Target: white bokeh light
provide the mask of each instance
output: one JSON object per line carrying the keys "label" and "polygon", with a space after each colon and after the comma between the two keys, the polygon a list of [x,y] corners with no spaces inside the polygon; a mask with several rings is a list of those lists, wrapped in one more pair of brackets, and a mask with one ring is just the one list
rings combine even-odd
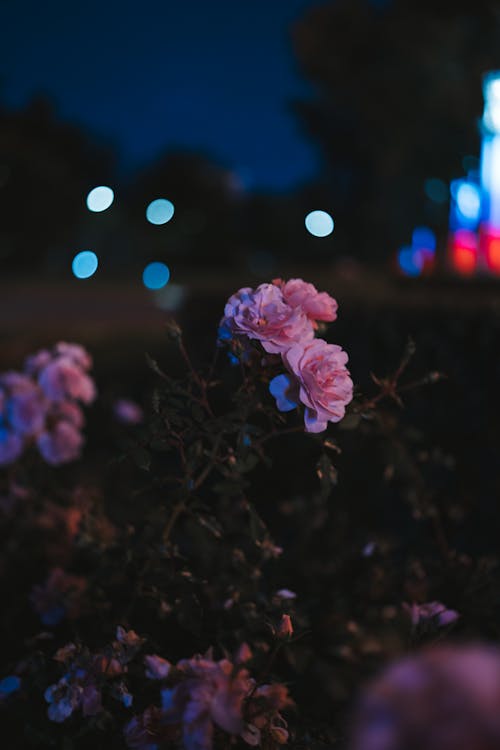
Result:
{"label": "white bokeh light", "polygon": [[331,234],[334,228],[334,222],[332,217],[326,212],[322,210],[315,210],[306,215],[305,221],[305,225],[308,232],[314,236],[319,237],[325,237]]}
{"label": "white bokeh light", "polygon": [[112,205],[114,198],[114,192],[109,186],[99,186],[94,188],[88,193],[86,201],[87,207],[91,212],[101,212],[106,210]]}
{"label": "white bokeh light", "polygon": [[478,220],[481,212],[481,195],[479,187],[471,183],[465,183],[460,184],[456,193],[456,200],[459,211],[466,218],[472,220]]}
{"label": "white bokeh light", "polygon": [[72,265],[72,269],[74,276],[80,279],[85,279],[91,277],[97,269],[98,265],[98,259],[95,253],[89,250],[80,252],[73,258]]}
{"label": "white bokeh light", "polygon": [[171,220],[174,214],[174,206],[172,202],[163,198],[154,199],[147,207],[146,212],[146,217],[149,222],[155,225],[161,225],[166,223]]}

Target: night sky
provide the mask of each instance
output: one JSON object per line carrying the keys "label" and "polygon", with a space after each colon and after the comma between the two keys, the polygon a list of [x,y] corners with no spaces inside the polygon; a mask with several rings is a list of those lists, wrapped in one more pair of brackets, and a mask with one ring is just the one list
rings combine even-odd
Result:
{"label": "night sky", "polygon": [[310,95],[310,86],[299,76],[291,50],[289,27],[308,8],[318,4],[317,0],[149,0],[88,0],[80,2],[0,0],[0,26],[2,30],[2,99],[11,107],[21,106],[35,93],[45,92],[53,99],[61,116],[82,125],[117,144],[125,171],[150,161],[169,148],[181,147],[204,152],[234,170],[248,188],[287,189],[315,174],[318,156],[313,145],[306,138],[289,106],[290,100]]}

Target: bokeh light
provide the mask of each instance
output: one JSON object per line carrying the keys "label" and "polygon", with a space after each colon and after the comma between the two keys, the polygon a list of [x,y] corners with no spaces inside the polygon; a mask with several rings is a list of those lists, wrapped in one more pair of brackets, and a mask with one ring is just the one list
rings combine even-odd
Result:
{"label": "bokeh light", "polygon": [[415,249],[423,249],[431,251],[435,251],[436,247],[436,237],[434,232],[430,228],[423,226],[415,228],[412,234],[412,244]]}
{"label": "bokeh light", "polygon": [[317,237],[325,237],[331,234],[334,228],[334,222],[332,217],[326,212],[322,210],[315,210],[306,215],[305,221],[305,226],[309,233]]}
{"label": "bokeh light", "polygon": [[483,116],[483,124],[490,133],[500,133],[500,71],[495,71],[488,74],[484,77],[483,88],[483,93],[485,102],[485,106]]}
{"label": "bokeh light", "polygon": [[449,194],[448,188],[446,184],[443,180],[436,178],[428,178],[424,184],[424,190],[425,194],[429,199],[437,204],[443,204],[447,202]]}
{"label": "bokeh light", "polygon": [[101,212],[106,210],[112,205],[114,198],[114,192],[110,187],[104,186],[99,186],[94,188],[88,193],[86,201],[87,207],[91,212]]}
{"label": "bokeh light", "polygon": [[450,237],[451,260],[453,267],[460,275],[467,276],[471,275],[476,271],[478,253],[477,242],[477,237],[474,232],[466,230],[458,230]]}
{"label": "bokeh light", "polygon": [[171,220],[174,214],[174,206],[172,202],[163,198],[154,199],[147,207],[146,212],[146,217],[149,222],[155,225],[161,225],[166,223]]}
{"label": "bokeh light", "polygon": [[479,220],[481,211],[481,195],[479,187],[471,183],[463,182],[458,187],[456,194],[457,207],[461,214],[467,219],[474,221]]}
{"label": "bokeh light", "polygon": [[159,262],[152,262],[146,266],[143,272],[143,283],[148,289],[155,290],[163,288],[168,282],[170,278],[170,270],[166,264]]}
{"label": "bokeh light", "polygon": [[412,247],[405,246],[398,252],[398,264],[400,269],[405,275],[414,277],[419,276],[422,270],[422,264],[423,260],[420,252]]}
{"label": "bokeh light", "polygon": [[73,258],[72,265],[72,269],[74,276],[80,279],[83,279],[91,277],[97,269],[98,265],[98,259],[96,254],[91,251],[81,251]]}

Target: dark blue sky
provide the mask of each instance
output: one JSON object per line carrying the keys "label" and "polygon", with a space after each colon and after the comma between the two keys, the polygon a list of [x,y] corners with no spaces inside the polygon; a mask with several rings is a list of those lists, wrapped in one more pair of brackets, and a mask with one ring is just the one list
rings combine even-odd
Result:
{"label": "dark blue sky", "polygon": [[22,105],[33,93],[44,92],[53,98],[61,115],[117,142],[127,170],[148,161],[166,149],[177,146],[201,150],[233,168],[249,187],[288,188],[316,173],[317,157],[314,146],[307,140],[289,106],[290,100],[310,94],[308,84],[298,76],[289,38],[289,26],[308,8],[319,3],[314,0],[87,0],[83,2],[50,0],[0,0],[0,27],[3,31],[2,50],[3,99],[11,106]]}

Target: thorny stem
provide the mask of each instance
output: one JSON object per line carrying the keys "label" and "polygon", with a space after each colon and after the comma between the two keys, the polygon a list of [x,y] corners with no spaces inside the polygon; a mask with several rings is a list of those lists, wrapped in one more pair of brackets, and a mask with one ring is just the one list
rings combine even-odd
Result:
{"label": "thorny stem", "polygon": [[172,532],[179,518],[182,514],[186,508],[185,500],[183,499],[176,504],[168,521],[164,529],[163,534],[163,541],[165,545],[168,543]]}
{"label": "thorny stem", "polygon": [[193,379],[197,384],[201,394],[201,398],[199,400],[200,404],[204,407],[209,415],[213,417],[214,415],[211,407],[208,401],[207,394],[207,384],[194,367],[181,337],[178,344],[181,355]]}
{"label": "thorny stem", "polygon": [[259,440],[258,443],[260,445],[268,441],[268,440],[288,434],[304,432],[304,428],[302,424],[294,427],[287,428],[283,430],[277,430],[270,433]]}
{"label": "thorny stem", "polygon": [[258,686],[263,683],[268,676],[278,653],[283,645],[283,641],[277,641],[273,649],[270,654],[268,659],[260,675],[258,680],[256,680],[250,693],[247,698],[249,702]]}

